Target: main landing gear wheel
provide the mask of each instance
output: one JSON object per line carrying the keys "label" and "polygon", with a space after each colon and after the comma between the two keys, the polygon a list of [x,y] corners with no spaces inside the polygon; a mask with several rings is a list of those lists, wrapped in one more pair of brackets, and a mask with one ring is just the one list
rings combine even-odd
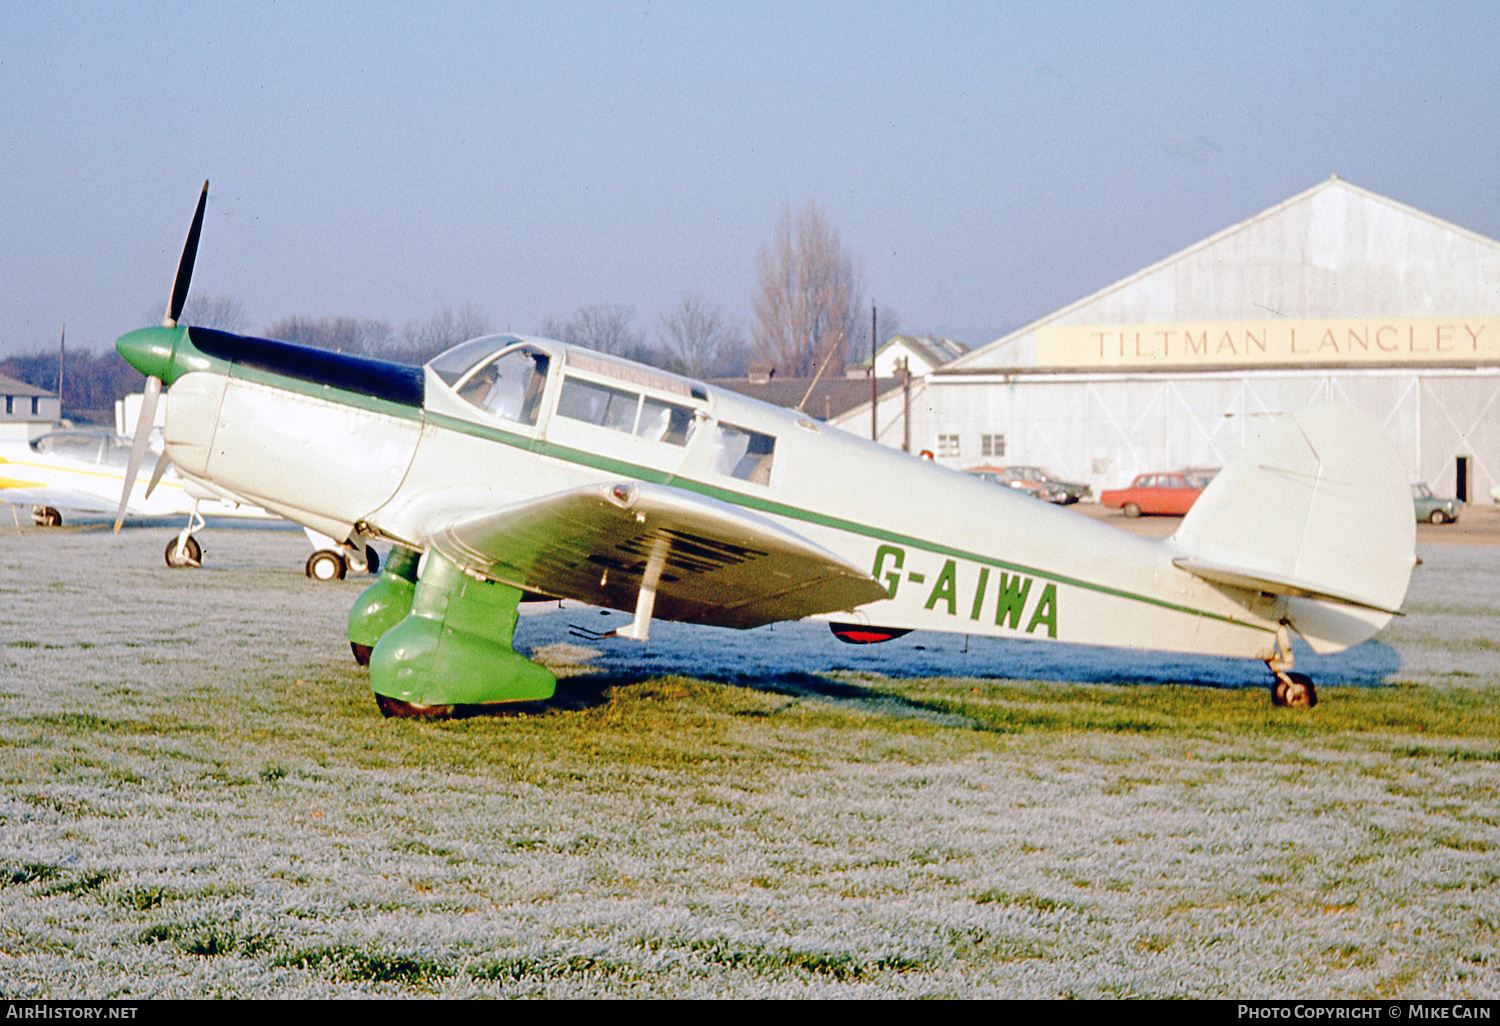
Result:
{"label": "main landing gear wheel", "polygon": [[316,551],[308,558],[305,567],[306,576],[317,581],[344,580],[347,568],[343,557],[340,553],[325,549]]}
{"label": "main landing gear wheel", "polygon": [[59,527],[62,523],[62,517],[59,511],[50,507],[38,506],[33,508],[32,515],[35,524],[40,527]]}
{"label": "main landing gear wheel", "polygon": [[409,703],[376,693],[375,698],[381,713],[388,718],[448,719],[452,712],[452,707],[448,705],[425,706]]}
{"label": "main landing gear wheel", "polygon": [[168,542],[164,555],[166,564],[170,567],[175,568],[194,567],[201,566],[202,558],[202,552],[201,547],[194,537],[189,536],[179,545],[179,539],[175,537]]}
{"label": "main landing gear wheel", "polygon": [[1141,514],[1141,509],[1139,505],[1135,503],[1126,503],[1123,508],[1123,514],[1128,518],[1138,518]]}
{"label": "main landing gear wheel", "polygon": [[379,555],[373,547],[368,545],[364,547],[362,557],[356,554],[358,550],[346,548],[343,556],[347,571],[358,574],[366,573],[374,575],[379,573],[380,563]]}
{"label": "main landing gear wheel", "polygon": [[[373,649],[372,646],[366,645],[351,641],[350,644],[354,659],[359,666],[366,667],[369,665]],[[380,700],[381,696],[377,696],[377,700]]]}
{"label": "main landing gear wheel", "polygon": [[1272,695],[1273,705],[1291,708],[1311,708],[1317,705],[1318,699],[1313,681],[1305,674],[1294,672],[1277,673]]}

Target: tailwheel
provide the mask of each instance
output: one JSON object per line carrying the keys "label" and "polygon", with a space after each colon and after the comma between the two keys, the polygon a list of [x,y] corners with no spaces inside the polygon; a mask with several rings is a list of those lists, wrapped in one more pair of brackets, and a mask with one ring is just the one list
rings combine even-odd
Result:
{"label": "tailwheel", "polygon": [[201,566],[202,560],[202,550],[196,539],[191,536],[184,538],[174,537],[167,544],[164,555],[165,561],[168,566],[173,568],[196,567]]}
{"label": "tailwheel", "polygon": [[446,719],[451,715],[452,706],[446,705],[425,706],[409,703],[377,693],[375,698],[380,711],[386,718]]}
{"label": "tailwheel", "polygon": [[1277,672],[1272,691],[1273,705],[1291,708],[1311,708],[1317,705],[1318,699],[1314,683],[1307,675],[1295,672]]}
{"label": "tailwheel", "polygon": [[346,564],[342,554],[331,550],[323,549],[315,552],[308,558],[305,567],[305,574],[313,580],[320,581],[343,580],[346,573]]}

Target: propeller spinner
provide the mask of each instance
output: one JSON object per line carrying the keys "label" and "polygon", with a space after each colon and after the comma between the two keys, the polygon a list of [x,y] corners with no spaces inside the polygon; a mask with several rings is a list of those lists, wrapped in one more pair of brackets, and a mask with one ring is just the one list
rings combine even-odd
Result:
{"label": "propeller spinner", "polygon": [[[121,498],[114,527],[115,533],[121,529],[131,493],[135,485],[154,421],[162,384],[160,377],[151,374],[146,380],[144,397],[127,466]],[[163,327],[175,327],[183,309],[194,269],[208,193],[209,183],[205,181],[184,247],[163,321]],[[148,497],[155,487],[165,469],[167,460],[164,454],[159,461],[147,493]]]}

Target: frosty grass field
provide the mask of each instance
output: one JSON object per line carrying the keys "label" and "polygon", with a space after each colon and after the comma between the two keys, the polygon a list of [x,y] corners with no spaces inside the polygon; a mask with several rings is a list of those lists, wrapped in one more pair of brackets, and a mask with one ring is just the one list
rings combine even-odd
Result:
{"label": "frosty grass field", "polygon": [[567,624],[608,625],[596,609],[523,617],[517,643],[565,675],[557,701],[538,713],[434,723],[382,720],[342,637],[346,612],[364,581],[319,586],[303,577],[304,537],[291,531],[206,531],[206,568],[172,572],[161,564],[167,529],[14,531],[6,523],[0,552],[0,997],[332,996],[353,995],[1496,997],[1500,980],[1500,547],[1424,547],[1404,617],[1359,651],[1314,663],[1324,704],[1309,713],[1271,708],[1259,664],[1133,656],[925,635],[865,649],[842,647],[818,623],[745,633],[657,625],[651,645],[569,640]]}

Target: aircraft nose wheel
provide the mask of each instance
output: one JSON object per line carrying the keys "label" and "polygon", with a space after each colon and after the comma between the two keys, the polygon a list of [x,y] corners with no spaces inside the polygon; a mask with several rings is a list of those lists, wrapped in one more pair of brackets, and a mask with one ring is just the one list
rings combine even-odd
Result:
{"label": "aircraft nose wheel", "polygon": [[345,561],[341,554],[332,550],[322,549],[314,552],[308,559],[305,566],[306,575],[313,580],[322,582],[344,579],[347,571]]}
{"label": "aircraft nose wheel", "polygon": [[1291,708],[1311,708],[1317,705],[1318,699],[1313,681],[1305,674],[1294,672],[1278,672],[1272,690],[1273,705]]}

